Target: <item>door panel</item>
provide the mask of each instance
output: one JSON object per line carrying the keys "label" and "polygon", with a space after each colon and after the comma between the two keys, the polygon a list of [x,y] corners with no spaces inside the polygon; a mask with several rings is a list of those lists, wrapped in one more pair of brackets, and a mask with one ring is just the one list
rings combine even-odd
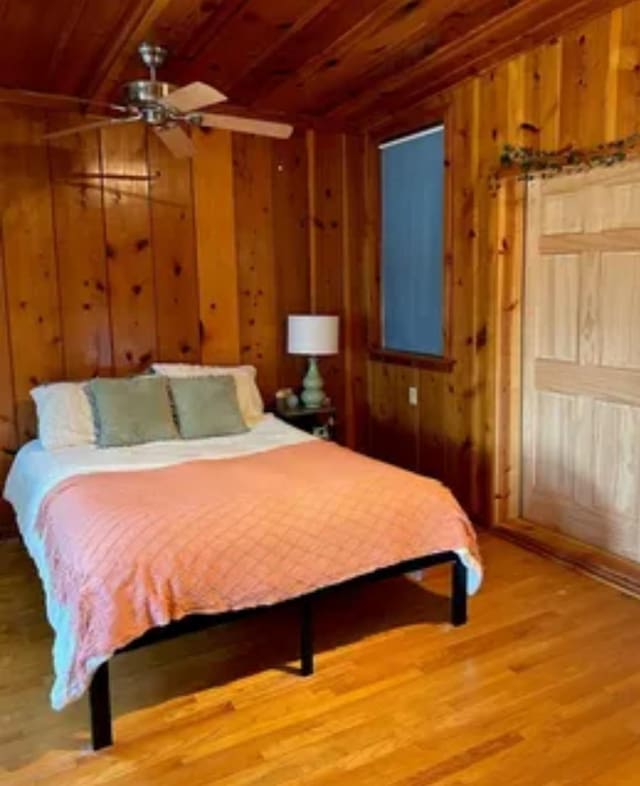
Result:
{"label": "door panel", "polygon": [[613,512],[632,517],[637,515],[637,501],[638,491],[636,485],[639,467],[638,456],[639,412],[637,407],[624,406],[596,400],[594,404],[594,428],[592,450],[594,473],[593,481],[594,493],[594,507],[605,513]]}
{"label": "door panel", "polygon": [[548,195],[542,207],[542,230],[544,235],[551,235],[565,233],[583,233],[583,213],[582,196],[578,191]]}
{"label": "door panel", "polygon": [[536,323],[536,356],[543,358],[577,361],[578,327],[576,316],[578,311],[579,285],[579,271],[580,257],[576,255],[548,255],[540,258],[538,273],[540,290],[544,295],[539,302],[539,318]]}
{"label": "door panel", "polygon": [[[629,182],[614,183],[603,187],[604,194],[600,209],[602,216],[602,229],[638,228],[638,217],[640,213],[640,182],[629,181]],[[634,172],[631,177],[636,177]]]}
{"label": "door panel", "polygon": [[536,491],[571,498],[573,494],[574,467],[572,458],[573,454],[573,436],[576,402],[574,397],[539,391],[536,395],[536,414],[537,418],[534,480]]}
{"label": "door panel", "polygon": [[603,252],[601,256],[600,312],[601,318],[600,322],[602,354],[600,364],[608,366],[640,369],[640,250],[636,252]]}
{"label": "door panel", "polygon": [[640,164],[627,162],[614,168],[530,183],[528,195],[523,357],[522,516],[639,562],[640,558]]}

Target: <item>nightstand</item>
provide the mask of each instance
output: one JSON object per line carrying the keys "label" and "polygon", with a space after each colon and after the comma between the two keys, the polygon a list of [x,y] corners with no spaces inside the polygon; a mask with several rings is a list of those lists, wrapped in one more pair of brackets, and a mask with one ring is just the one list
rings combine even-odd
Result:
{"label": "nightstand", "polygon": [[282,410],[274,409],[273,412],[278,418],[301,430],[314,434],[328,440],[333,439],[336,416],[336,409],[333,405],[328,405],[313,409],[309,409],[304,407],[286,408]]}

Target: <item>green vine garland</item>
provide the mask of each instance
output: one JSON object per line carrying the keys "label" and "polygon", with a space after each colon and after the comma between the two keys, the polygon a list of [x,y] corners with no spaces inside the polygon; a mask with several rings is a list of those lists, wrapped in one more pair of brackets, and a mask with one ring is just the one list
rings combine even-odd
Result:
{"label": "green vine garland", "polygon": [[635,133],[625,138],[602,144],[592,148],[577,148],[570,146],[557,151],[540,150],[530,147],[520,147],[505,143],[501,153],[499,165],[491,177],[491,186],[495,191],[499,188],[501,180],[511,177],[526,181],[539,177],[546,179],[562,174],[588,171],[597,167],[610,167],[638,154],[637,149],[640,145],[640,133]]}

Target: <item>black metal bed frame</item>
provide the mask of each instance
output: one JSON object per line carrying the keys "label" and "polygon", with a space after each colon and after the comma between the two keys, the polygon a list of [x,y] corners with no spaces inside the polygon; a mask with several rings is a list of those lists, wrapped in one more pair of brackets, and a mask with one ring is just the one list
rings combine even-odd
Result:
{"label": "black metal bed frame", "polygon": [[[315,599],[336,589],[417,571],[439,564],[452,563],[451,602],[451,621],[454,626],[464,625],[467,620],[467,568],[455,552],[447,551],[401,562],[336,584],[321,588],[311,593],[281,602],[276,606],[297,605],[300,613],[300,672],[303,677],[314,673],[313,623],[313,603]],[[134,650],[153,643],[221,624],[273,608],[274,606],[262,606],[212,615],[192,615],[166,626],[152,629],[116,653]],[[95,671],[89,690],[89,700],[92,747],[96,751],[113,744],[108,660]]]}

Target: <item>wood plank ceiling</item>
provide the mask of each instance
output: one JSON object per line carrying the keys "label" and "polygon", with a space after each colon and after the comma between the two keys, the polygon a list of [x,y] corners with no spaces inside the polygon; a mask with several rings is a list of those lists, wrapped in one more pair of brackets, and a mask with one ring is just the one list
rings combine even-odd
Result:
{"label": "wood plank ceiling", "polygon": [[326,119],[339,124],[363,127],[377,118],[418,101],[506,57],[537,44],[609,8],[621,4],[621,0],[118,0],[0,0],[0,87],[94,98],[116,98],[121,82],[142,75],[134,49],[147,38],[170,47],[171,57],[161,76],[178,84],[198,79],[209,82],[229,95],[231,103],[260,113]]}

